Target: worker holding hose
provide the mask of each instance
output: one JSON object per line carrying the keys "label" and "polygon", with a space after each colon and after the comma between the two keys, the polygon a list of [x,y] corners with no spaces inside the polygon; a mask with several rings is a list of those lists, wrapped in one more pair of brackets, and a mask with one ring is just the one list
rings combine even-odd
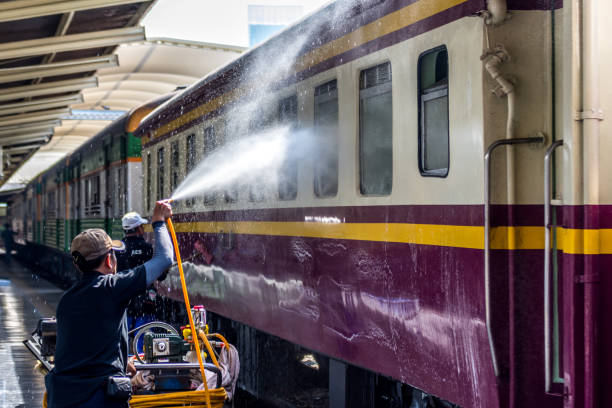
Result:
{"label": "worker holding hose", "polygon": [[153,258],[142,265],[126,272],[118,273],[115,252],[124,249],[122,241],[113,241],[102,229],[88,229],[77,235],[71,243],[71,252],[74,263],[82,274],[82,278],[62,296],[57,308],[57,337],[54,369],[45,378],[48,396],[47,401],[49,408],[106,407],[112,408],[127,407],[131,391],[130,379],[126,375],[128,368],[128,343],[126,310],[131,298],[140,294],[165,271],[170,267],[173,261],[173,247],[165,223],[172,215],[170,201],[164,200],[156,203],[152,219],[155,238]]}

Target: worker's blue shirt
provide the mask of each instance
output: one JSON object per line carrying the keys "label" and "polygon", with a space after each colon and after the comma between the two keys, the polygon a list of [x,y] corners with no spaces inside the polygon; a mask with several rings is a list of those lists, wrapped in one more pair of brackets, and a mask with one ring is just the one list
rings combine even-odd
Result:
{"label": "worker's blue shirt", "polygon": [[143,292],[146,287],[146,269],[144,265],[131,270],[111,275],[103,275],[97,272],[85,273],[82,278],[63,295],[57,307],[57,337],[54,369],[45,378],[48,395],[48,408],[63,408],[86,401],[101,387],[105,386],[106,379],[113,375],[125,375],[128,355],[128,341],[126,315],[126,308],[131,298]]}

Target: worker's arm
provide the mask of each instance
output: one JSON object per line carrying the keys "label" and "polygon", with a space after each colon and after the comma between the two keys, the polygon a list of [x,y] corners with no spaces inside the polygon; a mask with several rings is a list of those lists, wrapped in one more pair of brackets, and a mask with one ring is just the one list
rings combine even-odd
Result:
{"label": "worker's arm", "polygon": [[152,258],[144,264],[146,271],[146,285],[148,286],[152,283],[165,271],[172,265],[174,256],[172,243],[164,221],[172,216],[171,206],[168,201],[157,201],[152,218],[152,224],[154,229],[155,239],[154,249]]}

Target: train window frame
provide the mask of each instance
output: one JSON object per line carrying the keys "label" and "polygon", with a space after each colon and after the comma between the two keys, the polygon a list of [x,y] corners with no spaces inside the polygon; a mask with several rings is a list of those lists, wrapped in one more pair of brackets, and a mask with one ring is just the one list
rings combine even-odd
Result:
{"label": "train window frame", "polygon": [[[185,138],[185,179],[194,168],[195,168],[197,159],[196,133],[189,133]],[[193,206],[194,200],[190,198],[185,201],[185,206],[189,207]]]}
{"label": "train window frame", "polygon": [[[446,178],[450,172],[450,102],[449,89],[450,77],[448,48],[444,44],[427,50],[419,54],[417,65],[417,76],[418,136],[418,157],[419,171],[422,177],[427,177]],[[426,164],[427,138],[425,126],[426,103],[446,96],[446,168],[430,169],[425,168]],[[423,63],[424,59],[432,54],[438,55],[443,51],[446,56],[446,74],[445,78],[434,82],[434,84],[426,88],[422,88],[423,74]],[[434,69],[438,68],[434,63]]]}
{"label": "train window frame", "polygon": [[[336,122],[334,135],[335,155],[335,190],[332,186],[333,193],[329,194],[325,194],[321,191],[320,182],[321,176],[320,171],[320,163],[316,159],[313,164],[313,191],[316,198],[332,198],[337,196],[339,185],[339,110],[340,104],[339,104],[338,81],[336,77],[319,85],[314,88],[313,109],[313,121],[315,132],[318,127],[318,114],[321,105],[334,101],[336,102]],[[318,95],[317,92],[325,87],[330,88],[333,83],[334,88]],[[319,148],[321,143],[316,143]]]}
{"label": "train window frame", "polygon": [[114,181],[115,179],[114,186],[112,193],[112,199],[114,210],[113,212],[115,217],[120,217],[126,212],[125,210],[126,206],[125,201],[124,186],[126,185],[125,180],[125,172],[122,164],[115,168],[113,172]]}
{"label": "train window frame", "polygon": [[157,180],[157,190],[156,188],[157,196],[157,200],[161,200],[165,198],[164,189],[165,185],[164,181],[165,163],[165,146],[160,146],[157,150],[157,171],[158,175]]}
{"label": "train window frame", "polygon": [[102,190],[102,186],[101,173],[100,173],[87,177],[84,181],[84,193],[85,199],[84,214],[84,218],[100,216],[102,213],[102,200],[101,196]]}
{"label": "train window frame", "polygon": [[48,220],[56,219],[58,211],[57,210],[57,204],[56,200],[57,190],[55,189],[50,189],[45,192],[45,218]]}
{"label": "train window frame", "polygon": [[[214,124],[210,124],[203,129],[203,137],[202,156],[202,160],[204,160],[216,150],[217,146],[217,131]],[[205,206],[214,206],[216,203],[216,192],[210,192],[203,194],[202,199]]]}
{"label": "train window frame", "polygon": [[[257,110],[251,113],[251,117],[248,122],[247,131],[248,135],[256,135],[262,133],[265,129],[271,125],[269,118],[267,116],[265,111]],[[248,181],[248,191],[247,198],[249,202],[254,203],[263,202],[266,197],[267,190],[267,186],[265,182],[260,179],[257,175]]]}
{"label": "train window frame", "polygon": [[170,174],[170,193],[171,195],[178,186],[180,182],[179,178],[180,160],[180,149],[178,140],[175,140],[170,143],[170,167],[171,165]]}
{"label": "train window frame", "polygon": [[146,201],[145,208],[152,209],[151,203],[152,191],[152,158],[150,149],[146,154],[146,174],[145,197]]}
{"label": "train window frame", "polygon": [[[394,179],[393,174],[394,170],[393,155],[394,155],[393,148],[394,139],[393,130],[393,68],[390,60],[386,60],[374,65],[359,70],[358,81],[358,140],[359,192],[362,196],[375,197],[387,197],[391,195],[393,191],[393,185]],[[364,117],[363,110],[364,100],[374,97],[384,95],[389,94],[391,99],[391,103],[389,107],[390,119],[390,178],[388,191],[370,193],[364,190]],[[368,72],[388,64],[389,79],[384,82],[370,86],[366,83]]]}
{"label": "train window frame", "polygon": [[[297,199],[299,186],[298,163],[297,157],[293,158],[286,158],[279,166],[279,173],[286,174],[285,169],[291,170],[291,180],[287,181],[285,177],[279,177],[277,183],[277,193],[279,201],[291,201]],[[279,125],[288,125],[292,131],[296,129],[298,125],[299,99],[297,93],[293,93],[283,98],[279,99],[277,106],[278,112],[278,121]],[[295,149],[288,147],[286,152],[291,152]],[[292,105],[295,100],[295,113]],[[284,109],[288,105],[290,109]],[[286,185],[286,190],[284,189]]]}

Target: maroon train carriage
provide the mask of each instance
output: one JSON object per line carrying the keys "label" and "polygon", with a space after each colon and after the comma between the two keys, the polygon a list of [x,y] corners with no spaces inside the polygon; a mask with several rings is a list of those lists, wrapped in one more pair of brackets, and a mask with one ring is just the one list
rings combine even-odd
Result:
{"label": "maroon train carriage", "polygon": [[[604,294],[612,288],[612,279],[606,269],[612,250],[612,191],[606,178],[612,164],[604,159],[612,149],[605,112],[609,111],[610,35],[606,35],[612,3],[595,0],[366,0],[333,2],[189,88],[147,116],[135,133],[142,138],[143,200],[146,213],[157,199],[168,197],[199,161],[228,147],[238,138],[283,126],[317,136],[317,142],[307,155],[286,156],[281,178],[233,184],[175,203],[175,217],[192,303],[203,303],[214,316],[214,330],[233,333],[243,364],[241,386],[257,396],[276,396],[297,405],[329,402],[329,406],[374,406],[549,407],[588,408],[612,406],[610,373],[612,332],[603,320],[612,300]],[[169,294],[180,300],[178,277],[172,273],[164,284]]]}
{"label": "maroon train carriage", "polygon": [[[196,84],[147,117],[137,132],[143,137],[146,205],[150,209],[155,199],[168,196],[195,163],[241,134],[255,133],[281,123],[318,132],[327,138],[311,156],[286,163],[280,184],[257,196],[252,185],[242,185],[177,203],[176,221],[184,257],[193,259],[187,267],[192,297],[242,330],[260,353],[253,328],[330,357],[329,400],[342,402],[348,386],[349,406],[382,404],[380,397],[406,404],[401,394],[347,374],[345,362],[378,373],[462,407],[610,407],[610,332],[600,319],[610,300],[599,296],[612,286],[604,265],[610,253],[608,203],[612,203],[612,189],[597,180],[608,165],[597,158],[612,147],[597,135],[607,123],[586,110],[605,108],[607,96],[599,100],[593,89],[608,89],[608,78],[596,73],[607,72],[609,37],[592,33],[604,33],[610,5],[597,1],[544,1],[402,0],[335,3],[312,15]],[[168,289],[178,295],[176,280],[168,280]],[[580,122],[565,117],[581,110]]]}

